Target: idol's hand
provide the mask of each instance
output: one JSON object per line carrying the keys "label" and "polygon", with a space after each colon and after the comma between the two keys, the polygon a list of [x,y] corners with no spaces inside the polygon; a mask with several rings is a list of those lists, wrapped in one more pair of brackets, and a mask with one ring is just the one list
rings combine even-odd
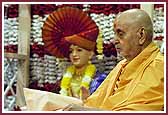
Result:
{"label": "idol's hand", "polygon": [[82,95],[82,99],[83,101],[87,99],[88,98],[90,94],[89,95],[89,90],[84,87],[81,87]]}

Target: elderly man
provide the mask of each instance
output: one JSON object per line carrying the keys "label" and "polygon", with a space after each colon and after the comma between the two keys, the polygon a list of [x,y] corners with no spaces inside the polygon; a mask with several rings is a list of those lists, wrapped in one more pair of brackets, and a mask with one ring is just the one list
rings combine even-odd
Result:
{"label": "elderly man", "polygon": [[89,97],[84,102],[84,106],[80,107],[76,105],[70,105],[64,110],[73,110],[71,111],[80,110],[101,110],[124,111],[161,111],[164,106],[164,57],[160,52],[157,46],[152,42],[153,34],[153,27],[152,22],[149,16],[145,11],[138,9],[132,9],[121,13],[117,16],[114,22],[115,40],[115,44],[118,51],[125,59],[118,63],[118,64],[110,73],[105,80],[96,91]]}

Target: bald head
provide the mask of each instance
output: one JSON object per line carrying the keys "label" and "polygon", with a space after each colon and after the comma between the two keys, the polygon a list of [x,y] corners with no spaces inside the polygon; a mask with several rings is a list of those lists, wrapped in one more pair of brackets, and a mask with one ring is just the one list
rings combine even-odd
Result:
{"label": "bald head", "polygon": [[153,26],[150,16],[144,11],[140,9],[131,9],[126,11],[125,11],[119,14],[118,15],[116,19],[116,21],[119,21],[128,25],[133,28],[138,28],[143,27],[145,32],[146,32],[147,38],[148,40],[152,40],[153,36]]}

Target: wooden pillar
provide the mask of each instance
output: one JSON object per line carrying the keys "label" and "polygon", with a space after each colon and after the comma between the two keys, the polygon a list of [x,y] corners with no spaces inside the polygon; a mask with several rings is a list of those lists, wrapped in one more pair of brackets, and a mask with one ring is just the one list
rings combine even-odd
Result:
{"label": "wooden pillar", "polygon": [[154,4],[141,4],[140,8],[148,13],[152,20],[153,20],[153,16]]}
{"label": "wooden pillar", "polygon": [[23,90],[24,87],[28,87],[29,83],[29,65],[30,49],[30,39],[31,23],[31,11],[30,5],[24,4],[20,4],[19,7],[19,29],[18,46],[18,54],[21,55],[25,55],[25,59],[21,60],[19,60],[18,71],[17,81],[16,98],[16,105],[20,106],[21,107],[26,105],[25,100]]}

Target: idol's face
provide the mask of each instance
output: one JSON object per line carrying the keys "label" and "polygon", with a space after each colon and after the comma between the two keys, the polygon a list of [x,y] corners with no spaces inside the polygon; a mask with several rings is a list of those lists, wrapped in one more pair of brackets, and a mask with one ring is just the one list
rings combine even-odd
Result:
{"label": "idol's face", "polygon": [[82,67],[86,65],[86,63],[87,65],[92,56],[92,51],[87,50],[80,47],[76,45],[71,44],[73,45],[70,46],[69,53],[70,61],[73,62],[71,63],[77,67]]}

